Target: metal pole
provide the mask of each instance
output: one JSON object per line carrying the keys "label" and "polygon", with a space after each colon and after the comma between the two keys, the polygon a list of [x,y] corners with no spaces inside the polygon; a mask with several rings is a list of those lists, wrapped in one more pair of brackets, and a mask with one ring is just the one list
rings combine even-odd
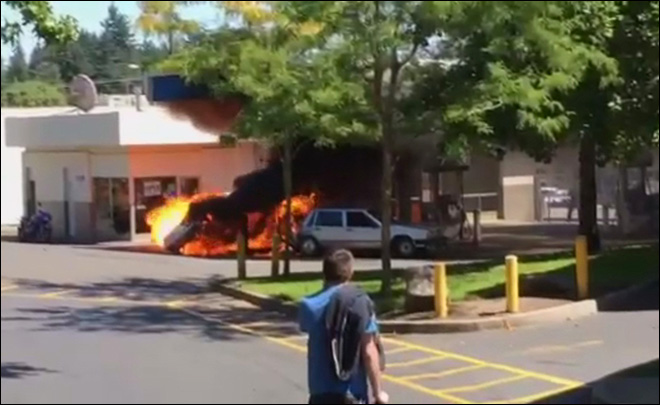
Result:
{"label": "metal pole", "polygon": [[473,236],[473,242],[476,247],[478,247],[479,246],[482,239],[481,215],[481,210],[475,210],[473,213],[474,218],[473,219],[473,225],[474,229]]}

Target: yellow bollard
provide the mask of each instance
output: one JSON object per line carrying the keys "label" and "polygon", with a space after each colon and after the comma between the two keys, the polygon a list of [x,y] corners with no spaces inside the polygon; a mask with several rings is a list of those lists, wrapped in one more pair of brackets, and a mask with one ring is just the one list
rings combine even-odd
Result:
{"label": "yellow bollard", "polygon": [[579,300],[586,300],[589,296],[589,263],[588,240],[586,236],[578,236],[576,240],[575,250],[576,252],[576,277],[578,297]]}
{"label": "yellow bollard", "polygon": [[507,313],[517,313],[520,311],[519,288],[519,280],[518,257],[511,255],[506,257],[506,284],[507,306]]}
{"label": "yellow bollard", "polygon": [[275,232],[272,239],[272,245],[271,260],[272,258],[271,267],[271,276],[275,278],[275,277],[279,277],[280,273],[280,240],[279,233]]}
{"label": "yellow bollard", "polygon": [[435,293],[435,309],[437,317],[443,319],[447,318],[449,314],[449,308],[448,303],[449,303],[446,265],[443,263],[438,263],[435,267],[435,277],[434,281]]}

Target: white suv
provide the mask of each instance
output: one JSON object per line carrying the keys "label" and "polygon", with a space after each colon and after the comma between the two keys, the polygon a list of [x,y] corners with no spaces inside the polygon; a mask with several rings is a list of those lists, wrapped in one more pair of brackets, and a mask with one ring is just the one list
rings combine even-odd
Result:
{"label": "white suv", "polygon": [[[358,209],[317,209],[310,213],[303,223],[297,239],[300,252],[306,256],[315,256],[325,249],[337,248],[374,250],[382,247],[381,241],[382,223],[366,210]],[[434,243],[440,241],[436,233],[428,228],[394,224],[391,228],[391,242],[394,254],[404,258],[409,258],[414,256],[418,249],[432,248]]]}

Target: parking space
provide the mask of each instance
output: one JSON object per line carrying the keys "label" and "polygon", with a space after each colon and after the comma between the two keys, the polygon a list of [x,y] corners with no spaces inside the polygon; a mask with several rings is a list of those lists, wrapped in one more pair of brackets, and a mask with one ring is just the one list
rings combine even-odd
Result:
{"label": "parking space", "polygon": [[[443,351],[410,342],[401,337],[385,336],[383,340],[388,362],[388,369],[385,378],[388,383],[435,399],[441,403],[468,404],[493,403],[527,403],[581,387],[580,382],[490,362],[456,353]],[[38,288],[18,285],[3,279],[2,288],[3,297],[19,297],[51,301],[62,300],[92,304],[132,306],[136,305],[162,307],[172,311],[183,312],[193,317],[245,334],[259,337],[269,342],[302,354],[306,352],[306,337],[298,334],[296,324],[279,314],[260,311],[246,304],[221,297],[206,297],[193,294],[180,294],[140,295],[135,291],[118,295],[110,289],[98,288],[93,294],[90,290],[70,288]]]}

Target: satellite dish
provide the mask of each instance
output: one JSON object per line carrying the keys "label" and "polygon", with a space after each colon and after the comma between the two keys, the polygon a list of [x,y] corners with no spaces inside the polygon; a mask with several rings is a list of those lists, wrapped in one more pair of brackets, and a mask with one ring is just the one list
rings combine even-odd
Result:
{"label": "satellite dish", "polygon": [[74,77],[69,85],[70,97],[70,103],[85,112],[89,112],[97,105],[98,95],[96,87],[93,81],[86,75],[81,74]]}

